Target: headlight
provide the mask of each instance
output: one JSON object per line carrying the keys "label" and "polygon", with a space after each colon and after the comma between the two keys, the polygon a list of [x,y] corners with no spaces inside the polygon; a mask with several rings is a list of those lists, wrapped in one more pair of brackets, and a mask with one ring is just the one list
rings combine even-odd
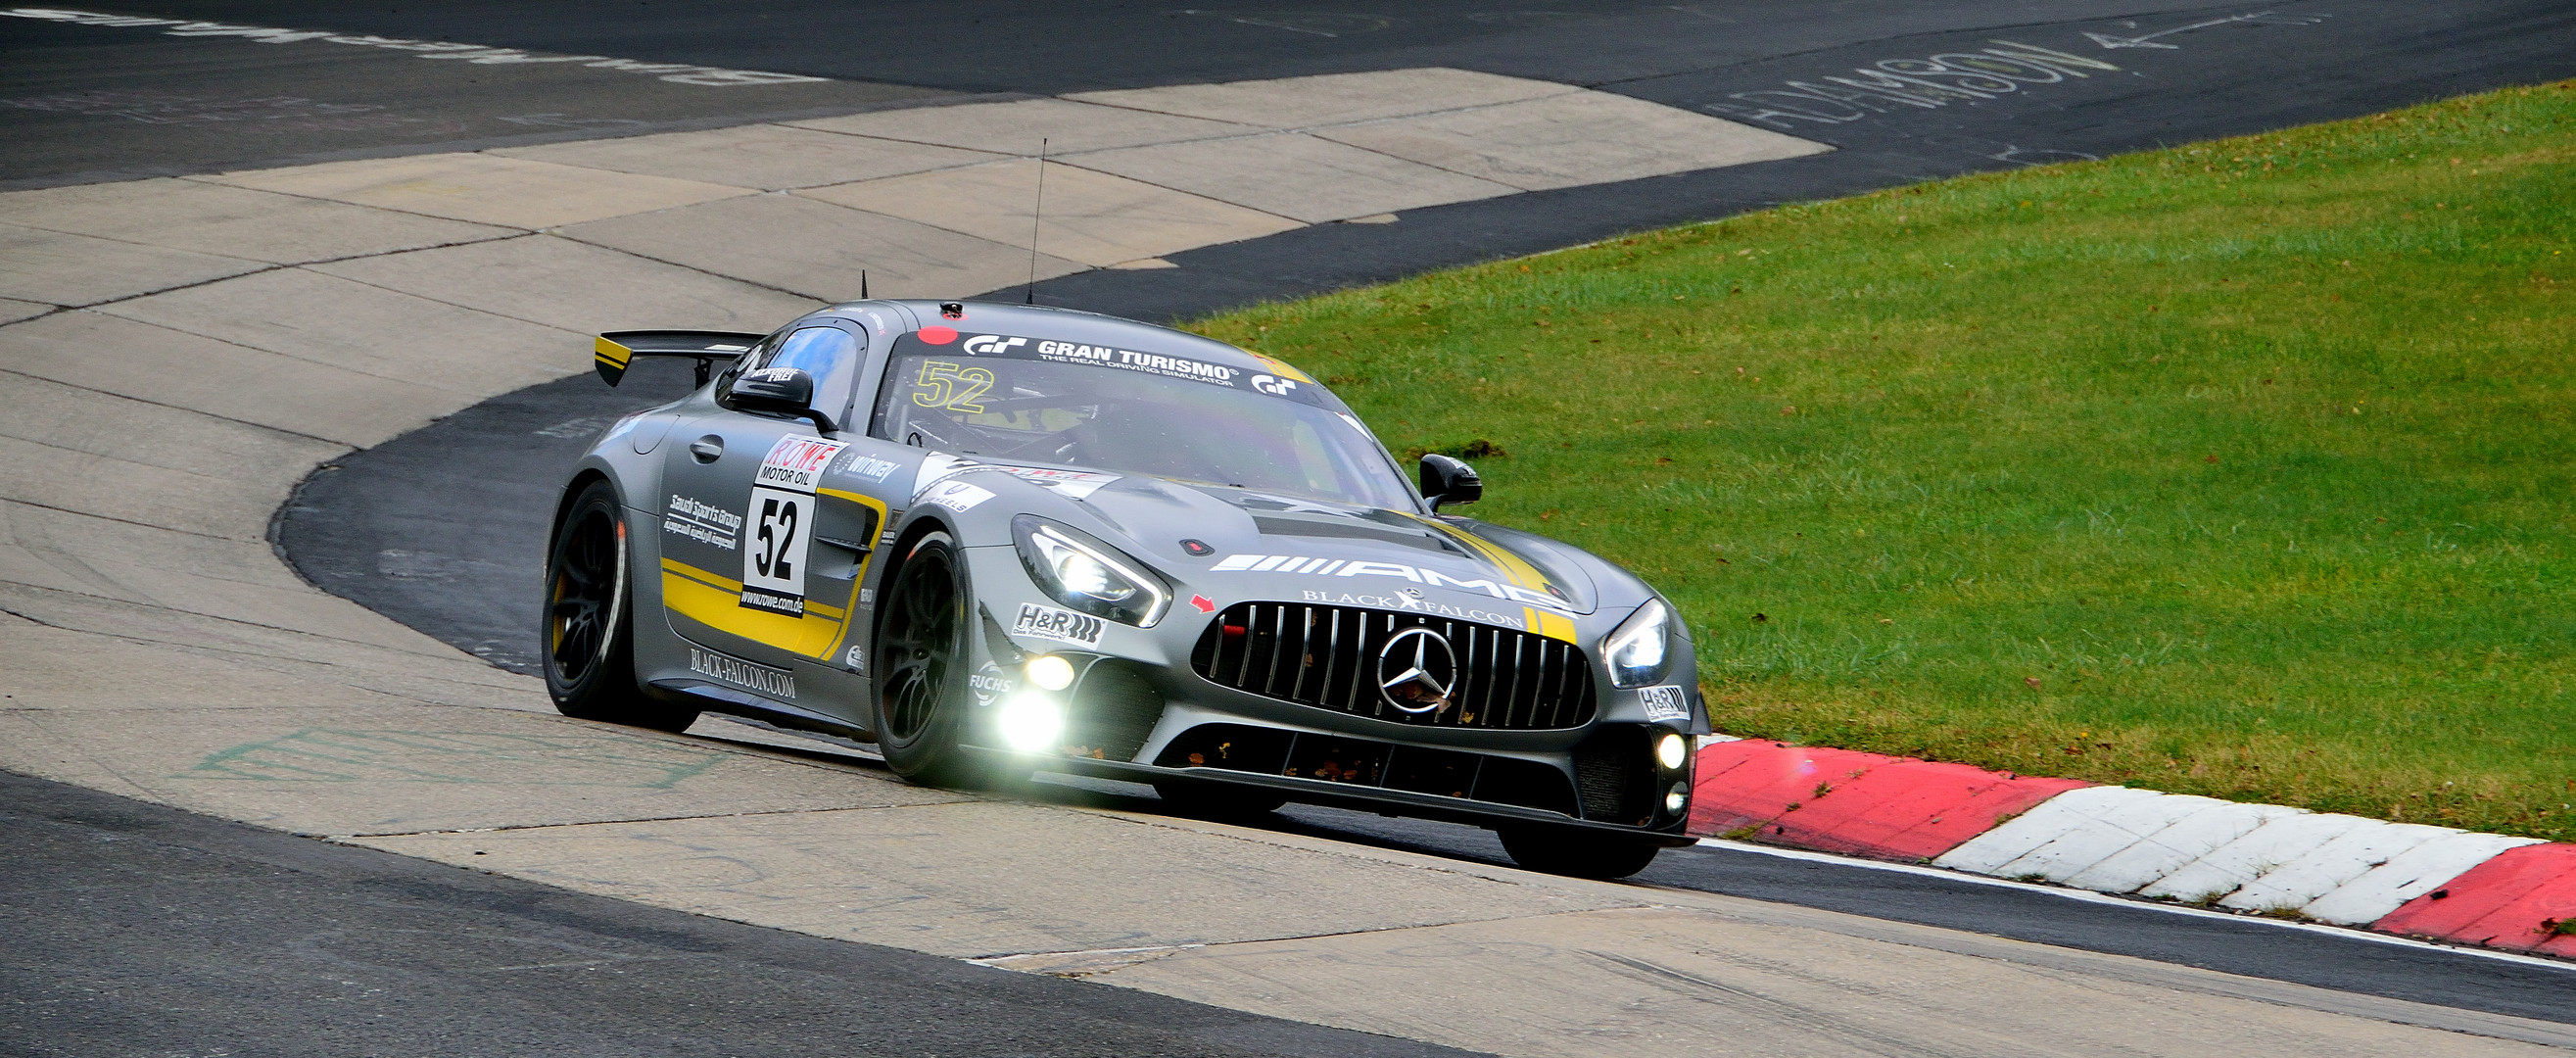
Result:
{"label": "headlight", "polygon": [[1055,702],[1038,694],[1022,693],[1006,699],[996,717],[996,724],[1004,740],[1012,748],[1029,754],[1054,750],[1064,727],[1063,709]]}
{"label": "headlight", "polygon": [[1603,655],[1610,668],[1614,686],[1622,688],[1644,686],[1662,678],[1666,666],[1671,613],[1660,599],[1650,599],[1602,642]]}
{"label": "headlight", "polygon": [[1048,654],[1034,657],[1025,664],[1025,671],[1031,682],[1048,691],[1060,691],[1070,686],[1074,680],[1076,673],[1070,662],[1058,655]]}
{"label": "headlight", "polygon": [[1166,610],[1171,596],[1158,579],[1118,551],[1032,516],[1022,515],[1012,522],[1017,551],[1034,582],[1062,604],[1079,611],[1141,627],[1151,627]]}
{"label": "headlight", "polygon": [[1688,740],[1678,733],[1666,732],[1657,741],[1655,752],[1658,763],[1667,771],[1675,771],[1681,769],[1688,759]]}

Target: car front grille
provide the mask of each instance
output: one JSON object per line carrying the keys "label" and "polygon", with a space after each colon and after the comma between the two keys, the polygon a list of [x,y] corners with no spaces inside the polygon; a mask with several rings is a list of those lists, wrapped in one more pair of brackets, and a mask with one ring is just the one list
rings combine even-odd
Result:
{"label": "car front grille", "polygon": [[[1192,651],[1193,670],[1214,683],[1250,693],[1357,716],[1429,727],[1493,730],[1539,730],[1577,727],[1589,722],[1596,711],[1596,691],[1587,660],[1576,645],[1518,630],[1416,613],[1298,603],[1244,602],[1225,609]],[[1445,639],[1455,660],[1455,679],[1445,707],[1414,714],[1397,708],[1380,693],[1378,659],[1392,637],[1413,626],[1427,628]]]}

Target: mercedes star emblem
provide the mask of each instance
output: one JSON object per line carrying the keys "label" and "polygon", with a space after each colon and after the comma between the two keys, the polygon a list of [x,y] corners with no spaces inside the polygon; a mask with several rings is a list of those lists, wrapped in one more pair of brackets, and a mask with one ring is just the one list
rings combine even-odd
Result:
{"label": "mercedes star emblem", "polygon": [[1438,633],[1427,627],[1414,626],[1396,632],[1381,650],[1376,669],[1382,698],[1404,713],[1417,715],[1437,712],[1450,704],[1449,696],[1457,680],[1457,664],[1450,643]]}

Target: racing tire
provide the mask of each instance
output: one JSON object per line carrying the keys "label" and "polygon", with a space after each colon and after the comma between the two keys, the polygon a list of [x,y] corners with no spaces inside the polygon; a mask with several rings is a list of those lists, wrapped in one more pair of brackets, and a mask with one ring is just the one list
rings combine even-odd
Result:
{"label": "racing tire", "polygon": [[1285,805],[1287,797],[1259,790],[1223,784],[1188,780],[1163,780],[1152,783],[1157,794],[1178,814],[1224,821],[1254,820],[1273,813]]}
{"label": "racing tire", "polygon": [[551,698],[559,712],[568,717],[673,732],[685,731],[697,718],[700,711],[652,700],[637,683],[625,523],[615,489],[602,479],[584,487],[568,509],[549,548],[547,604],[543,630],[544,673]]}
{"label": "racing tire", "polygon": [[1504,848],[1518,866],[1539,872],[1604,880],[1622,879],[1641,871],[1651,863],[1663,846],[1654,840],[1621,834],[1543,825],[1521,825],[1498,828],[1498,835]]}
{"label": "racing tire", "polygon": [[961,745],[971,698],[968,682],[969,598],[962,560],[949,534],[935,531],[915,541],[881,598],[884,615],[877,636],[872,718],[879,751],[895,774],[917,785],[970,788],[990,785],[994,780],[990,770]]}

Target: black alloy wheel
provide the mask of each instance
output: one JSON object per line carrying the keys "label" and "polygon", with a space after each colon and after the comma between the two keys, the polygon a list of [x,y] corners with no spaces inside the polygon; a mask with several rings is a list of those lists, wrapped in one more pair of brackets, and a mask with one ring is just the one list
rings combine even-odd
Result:
{"label": "black alloy wheel", "polygon": [[699,711],[649,699],[636,682],[624,523],[614,488],[604,480],[591,482],[576,498],[563,519],[549,553],[545,623],[545,675],[550,695],[560,713],[576,718],[677,732],[691,726]]}
{"label": "black alloy wheel", "polygon": [[879,748],[891,769],[907,780],[928,786],[980,786],[987,778],[958,743],[967,712],[968,596],[960,557],[947,533],[933,532],[914,543],[883,597],[884,612],[878,637],[874,727]]}
{"label": "black alloy wheel", "polygon": [[1569,827],[1540,824],[1521,824],[1498,827],[1498,838],[1517,865],[1530,870],[1576,877],[1611,880],[1628,877],[1646,868],[1664,846],[1648,838]]}

